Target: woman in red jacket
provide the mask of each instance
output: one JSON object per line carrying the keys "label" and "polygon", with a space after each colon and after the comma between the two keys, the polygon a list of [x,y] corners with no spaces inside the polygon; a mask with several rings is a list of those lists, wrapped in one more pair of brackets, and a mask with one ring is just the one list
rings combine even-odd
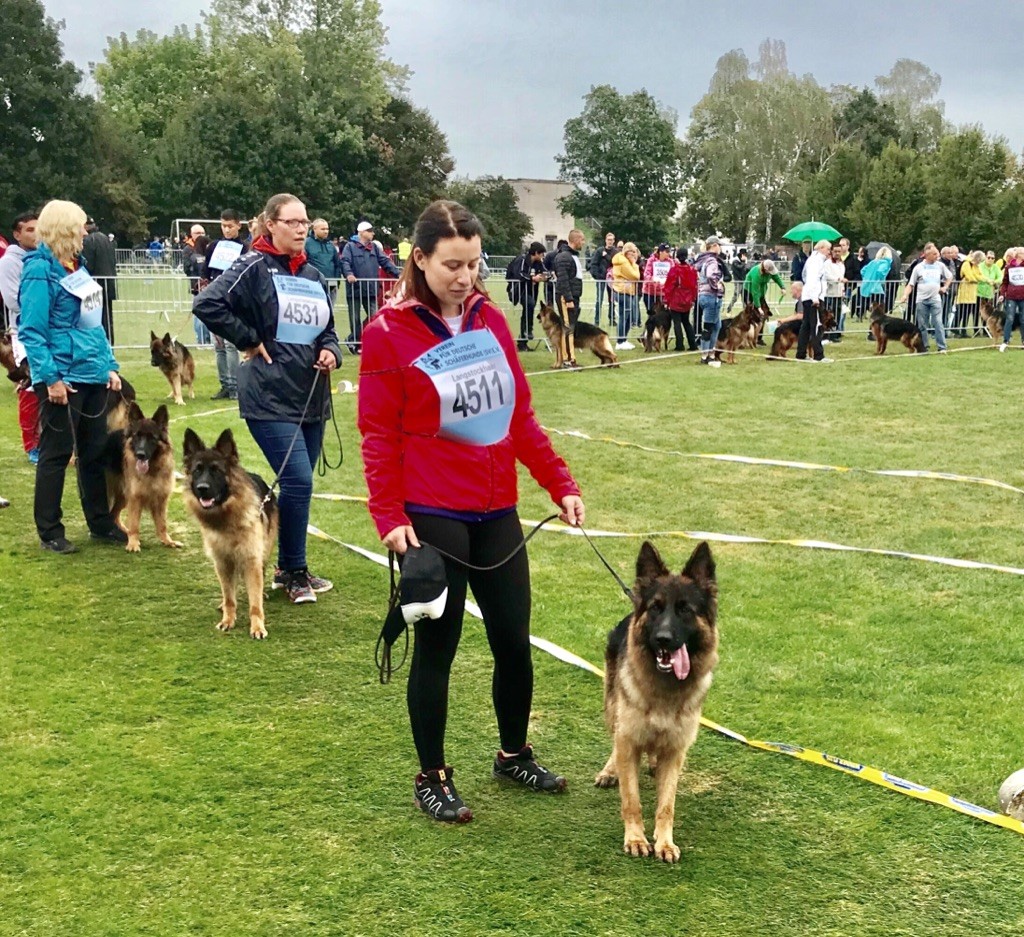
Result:
{"label": "woman in red jacket", "polygon": [[674,331],[676,352],[683,352],[683,329],[690,351],[695,351],[697,346],[694,328],[690,320],[690,313],[697,296],[698,287],[696,270],[687,263],[688,251],[683,247],[676,252],[676,263],[669,269],[664,285],[664,301],[670,312]]}
{"label": "woman in red jacket", "polygon": [[479,604],[494,662],[492,689],[501,745],[492,768],[496,777],[548,792],[564,792],[566,780],[536,763],[526,737],[534,683],[529,638],[530,578],[523,537],[517,510],[517,460],[523,462],[561,510],[561,520],[576,526],[585,520],[579,488],[535,418],[529,388],[504,316],[486,293],[477,277],[483,230],[476,216],[458,203],[441,200],[430,204],[417,221],[412,255],[403,272],[397,293],[403,300],[384,307],[363,332],[358,418],[370,512],[385,546],[400,555],[424,541],[460,559],[444,561],[449,593],[442,617],[416,622],[407,696],[413,737],[421,769],[414,782],[415,801],[429,816],[448,822],[468,822],[473,816],[455,790],[444,750],[450,669],[460,637],[468,581]]}

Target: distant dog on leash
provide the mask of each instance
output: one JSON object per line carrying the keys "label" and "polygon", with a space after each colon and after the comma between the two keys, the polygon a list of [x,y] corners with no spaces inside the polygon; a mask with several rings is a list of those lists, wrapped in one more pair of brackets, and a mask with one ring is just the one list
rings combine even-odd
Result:
{"label": "distant dog on leash", "polygon": [[[655,855],[664,862],[678,862],[680,851],[673,841],[675,799],[679,777],[688,751],[698,734],[701,712],[718,659],[717,586],[714,561],[707,542],[699,543],[680,574],[671,573],[650,541],[643,542],[636,561],[636,581],[633,592],[634,610],[610,632],[605,656],[604,709],[606,724],[613,738],[612,754],[594,782],[599,787],[619,786],[624,834],[623,852],[632,856]],[[639,763],[645,752],[656,781],[657,793],[653,848],[646,837],[639,796]]]}
{"label": "distant dog on leash", "polygon": [[188,388],[190,399],[195,399],[194,387],[195,365],[190,350],[167,333],[161,338],[151,331],[151,365],[159,368],[171,386],[171,392],[168,396],[173,398],[175,405],[185,405],[182,393],[183,386]]}
{"label": "distant dog on leash", "polygon": [[644,333],[641,339],[645,352],[659,352],[663,349],[667,350],[671,326],[671,315],[664,303],[659,300],[652,308],[644,324]]}
{"label": "distant dog on leash", "polygon": [[1000,344],[1002,340],[1002,336],[1005,319],[1001,311],[997,311],[991,300],[982,298],[979,302],[979,310],[980,316],[988,333],[994,344]]}
{"label": "distant dog on leash", "polygon": [[174,489],[175,462],[168,432],[168,409],[162,403],[150,419],[146,418],[137,403],[132,401],[129,407],[127,428],[110,434],[108,443],[107,482],[112,514],[120,527],[120,513],[126,509],[125,531],[128,535],[127,552],[140,552],[139,532],[142,509],[148,510],[152,516],[158,537],[165,546],[177,548],[182,545],[170,537],[167,527],[167,506]]}
{"label": "distant dog on leash", "polygon": [[279,518],[276,498],[261,477],[245,471],[240,465],[237,448],[230,428],[223,431],[212,448],[208,448],[193,430],[187,429],[184,437],[185,503],[199,524],[206,553],[214,563],[222,594],[222,616],[216,627],[223,631],[232,630],[236,621],[238,579],[244,579],[249,602],[250,636],[255,639],[267,638],[264,608],[264,571],[277,537]]}
{"label": "distant dog on leash", "polygon": [[[598,357],[603,366],[618,367],[617,359],[608,335],[605,331],[592,324],[581,321],[576,322],[574,333],[574,340],[576,349],[587,348]],[[550,305],[542,304],[536,318],[543,328],[550,344],[555,351],[555,362],[552,367],[556,369],[561,368],[564,361],[564,354],[562,348],[562,335],[563,321],[561,315]]]}
{"label": "distant dog on leash", "polygon": [[719,352],[726,351],[728,355],[728,362],[735,365],[735,352],[740,349],[754,348],[763,318],[761,311],[748,302],[744,307],[739,316],[732,319],[726,319],[721,322],[716,348]]}
{"label": "distant dog on leash", "polygon": [[919,353],[924,351],[923,339],[919,328],[916,323],[908,320],[887,315],[884,306],[877,304],[871,308],[870,330],[876,341],[876,355],[884,355],[890,339],[898,340],[907,348],[909,353]]}
{"label": "distant dog on leash", "polygon": [[[774,335],[772,345],[766,360],[784,359],[788,351],[797,345],[802,319],[802,313],[798,313],[795,318],[782,320],[778,322]],[[835,314],[830,310],[822,310],[820,314],[822,331],[827,331],[835,325]]]}

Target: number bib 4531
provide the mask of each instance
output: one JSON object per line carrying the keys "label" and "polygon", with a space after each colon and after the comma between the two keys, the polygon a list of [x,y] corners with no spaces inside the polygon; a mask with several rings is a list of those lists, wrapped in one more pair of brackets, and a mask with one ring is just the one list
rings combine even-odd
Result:
{"label": "number bib 4531", "polygon": [[319,282],[298,277],[275,275],[273,280],[278,302],[278,319],[276,340],[281,343],[312,345],[329,324],[330,306],[326,295]]}
{"label": "number bib 4531", "polygon": [[515,402],[514,379],[503,350],[494,335],[484,328],[463,333],[436,346],[415,360],[412,365],[430,377],[441,403],[439,436],[472,445],[486,446],[499,442],[508,434]]}
{"label": "number bib 4531", "polygon": [[102,327],[102,289],[83,267],[76,271],[60,280],[59,285],[65,290],[80,300],[80,314],[76,329],[85,330]]}

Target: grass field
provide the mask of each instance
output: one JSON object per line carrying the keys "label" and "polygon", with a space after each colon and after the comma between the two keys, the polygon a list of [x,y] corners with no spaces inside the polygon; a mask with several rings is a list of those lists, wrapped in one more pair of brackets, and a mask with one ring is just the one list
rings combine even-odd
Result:
{"label": "grass field", "polygon": [[[411,806],[414,757],[404,708],[405,670],[380,687],[372,657],[387,598],[387,572],[332,543],[311,539],[311,566],[337,583],[315,606],[289,607],[277,593],[268,600],[268,642],[216,633],[217,580],[178,498],[171,505],[171,532],[186,548],[162,549],[145,519],[139,557],[88,542],[70,477],[64,499],[69,536],[83,547],[71,558],[41,553],[31,524],[32,473],[20,449],[13,394],[0,395],[0,492],[14,502],[0,517],[0,935],[389,935],[398,933],[621,935],[1020,935],[1024,930],[1019,834],[702,731],[680,786],[675,830],[683,861],[675,868],[622,856],[617,794],[591,785],[608,752],[598,678],[539,653],[531,737],[541,759],[570,778],[567,797],[545,797],[499,788],[489,775],[497,734],[490,702],[490,660],[481,627],[468,617],[453,676],[448,755],[476,821],[455,829],[431,822]],[[1024,662],[1020,577],[882,557],[763,545],[713,544],[720,577],[721,664],[704,713],[739,733],[826,750],[992,808],[1001,779],[1024,764],[1020,739]],[[1010,391],[1024,380],[1024,354],[983,351],[853,362],[871,346],[852,337],[833,349],[835,365],[767,364],[749,357],[713,372],[686,356],[579,374],[543,372],[532,379],[538,416],[546,426],[668,449],[811,461],[863,468],[940,470],[1024,484]],[[637,532],[694,529],[777,538],[802,537],[1022,566],[1020,496],[986,486],[701,461],[560,436],[555,441],[584,487],[590,527]],[[626,608],[618,587],[581,540],[542,532],[532,542],[533,632],[601,665],[605,634]],[[200,351],[197,399],[172,412],[175,446],[189,425],[208,440],[234,426],[247,468],[268,472],[241,422],[206,399],[216,389],[212,353]],[[345,464],[317,481],[317,491],[363,495],[353,395],[335,396]],[[376,550],[378,541],[361,504],[314,501],[313,523],[338,538]],[[167,385],[140,350],[118,354],[148,414],[163,400]],[[640,540],[601,540],[608,559],[628,578]],[[520,514],[540,519],[551,506],[524,473]],[[655,541],[671,566],[681,566],[695,544],[665,536]],[[538,351],[522,355],[527,370],[544,371],[550,358]],[[654,785],[645,779],[640,793],[651,823]],[[356,379],[351,358],[338,376]]]}

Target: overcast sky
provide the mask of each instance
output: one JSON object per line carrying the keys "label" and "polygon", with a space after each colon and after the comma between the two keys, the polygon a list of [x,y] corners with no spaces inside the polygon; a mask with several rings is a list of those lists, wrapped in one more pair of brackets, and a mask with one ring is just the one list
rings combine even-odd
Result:
{"label": "overcast sky", "polygon": [[[836,83],[870,86],[901,57],[920,60],[941,76],[947,118],[956,124],[981,123],[987,133],[1004,135],[1017,153],[1024,149],[1024,112],[1016,86],[1022,70],[1023,0],[993,0],[983,5],[929,2],[812,4],[657,2],[627,3],[599,0],[571,3],[482,0],[381,0],[391,59],[412,69],[409,87],[414,103],[429,110],[446,134],[460,175],[555,178],[565,120],[580,114],[583,96],[592,85],[609,83],[625,94],[643,87],[679,114],[682,137],[691,109],[706,90],[718,56],[732,48],[742,48],[752,60],[763,38],[785,40],[791,71],[812,74],[824,87]],[[171,0],[159,3],[136,0],[44,0],[49,15],[68,24],[62,35],[66,55],[82,68],[102,58],[107,36],[144,28],[165,34],[175,25],[197,23],[207,0]]]}

